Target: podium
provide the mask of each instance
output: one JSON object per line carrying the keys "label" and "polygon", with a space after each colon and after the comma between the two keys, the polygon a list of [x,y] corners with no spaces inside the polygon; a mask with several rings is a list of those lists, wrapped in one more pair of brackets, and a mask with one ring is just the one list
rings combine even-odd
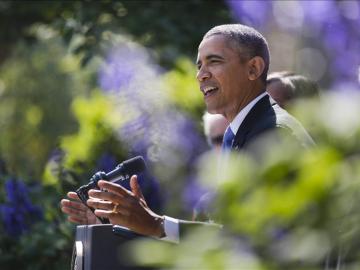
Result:
{"label": "podium", "polygon": [[140,237],[145,237],[119,226],[114,226],[110,224],[99,224],[95,225],[85,225],[77,226],[71,266],[72,270],[133,270],[137,269],[142,270],[156,269],[154,268],[146,267],[142,267],[130,264],[129,257],[124,248],[124,245],[129,242]]}

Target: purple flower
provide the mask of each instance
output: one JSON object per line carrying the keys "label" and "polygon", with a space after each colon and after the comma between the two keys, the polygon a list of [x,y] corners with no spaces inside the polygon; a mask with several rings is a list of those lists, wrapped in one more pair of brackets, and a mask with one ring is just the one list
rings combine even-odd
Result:
{"label": "purple flower", "polygon": [[193,163],[195,159],[199,156],[200,153],[204,152],[206,147],[202,138],[199,134],[195,127],[194,122],[188,118],[184,116],[180,116],[171,118],[176,120],[174,130],[172,141],[178,149],[182,151],[185,157],[187,157],[187,163]]}
{"label": "purple flower", "polygon": [[244,23],[250,26],[255,26],[253,27],[259,28],[263,27],[269,16],[269,11],[271,8],[272,3],[269,1],[261,1],[257,0],[253,1],[237,1],[227,0],[226,2],[229,8],[233,13],[235,18]]}
{"label": "purple flower", "polygon": [[349,30],[345,23],[341,20],[337,20],[327,24],[325,28],[323,33],[324,37],[324,45],[330,49],[331,50],[333,50],[333,53],[339,53],[343,52],[346,48],[347,44],[349,40]]}
{"label": "purple flower", "polygon": [[17,237],[24,233],[28,228],[25,223],[24,219],[24,215],[19,211],[17,211],[18,209],[12,206],[6,205],[0,205],[0,214],[2,218],[4,226],[4,228],[7,234],[13,237]]}
{"label": "purple flower", "polygon": [[140,82],[146,83],[148,76],[151,76],[159,71],[159,67],[151,63],[150,59],[145,50],[133,44],[124,44],[119,45],[111,50],[99,71],[98,78],[101,89],[110,92],[114,92],[128,88],[131,85]]}
{"label": "purple flower", "polygon": [[199,204],[200,200],[208,191],[197,182],[199,181],[194,180],[193,176],[186,185],[183,192],[183,199],[184,205],[186,210],[190,210],[194,209],[197,204]]}
{"label": "purple flower", "polygon": [[108,172],[112,171],[116,166],[118,164],[114,156],[108,153],[103,153],[97,162],[97,170]]}
{"label": "purple flower", "polygon": [[5,184],[5,191],[7,196],[7,200],[10,204],[19,205],[27,204],[29,203],[29,199],[27,196],[28,190],[25,184],[21,181],[17,181],[17,180],[12,178],[12,179],[7,180]]}
{"label": "purple flower", "polygon": [[120,88],[128,86],[129,83],[135,74],[136,70],[136,66],[135,64],[138,56],[125,49],[125,47],[121,47],[116,50],[112,51],[107,58],[105,63],[100,70],[99,75],[99,82],[101,88],[107,91],[111,91],[120,89]]}
{"label": "purple flower", "polygon": [[163,205],[163,197],[161,192],[160,191],[159,183],[157,179],[152,176],[149,172],[141,173],[138,177],[139,184],[140,186],[148,206],[152,209],[152,210],[157,211],[161,210]]}
{"label": "purple flower", "polygon": [[19,236],[27,231],[33,223],[43,218],[43,214],[41,208],[32,204],[29,195],[29,191],[26,185],[20,180],[10,178],[5,182],[6,203],[1,205],[0,206],[0,215],[4,225],[4,228],[8,235],[15,237]]}
{"label": "purple flower", "polygon": [[339,14],[335,1],[316,1],[308,0],[306,1],[299,1],[300,4],[303,8],[306,20],[319,25],[323,25],[338,18]]}
{"label": "purple flower", "polygon": [[349,81],[356,82],[357,78],[357,74],[359,62],[358,64],[354,56],[354,52],[350,51],[344,51],[341,57],[336,57],[334,60],[332,65],[335,77],[338,80]]}
{"label": "purple flower", "polygon": [[145,154],[148,147],[150,143],[149,140],[150,135],[148,131],[152,129],[150,121],[151,122],[149,115],[144,111],[140,116],[122,126],[119,132],[120,139],[130,146],[130,152],[141,154]]}

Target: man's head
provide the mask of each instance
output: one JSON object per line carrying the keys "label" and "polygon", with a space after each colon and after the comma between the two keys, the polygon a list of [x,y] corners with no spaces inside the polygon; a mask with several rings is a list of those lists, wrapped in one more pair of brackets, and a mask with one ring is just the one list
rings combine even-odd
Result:
{"label": "man's head", "polygon": [[269,52],[266,40],[263,36],[254,29],[240,24],[224,25],[216,26],[206,33],[202,41],[199,46],[197,63],[198,69],[197,78],[200,84],[200,88],[204,95],[207,108],[210,113],[218,113],[223,114],[230,122],[236,116],[238,112],[265,89],[266,78],[269,65]]}
{"label": "man's head", "polygon": [[206,112],[203,116],[204,133],[207,139],[208,145],[217,150],[220,150],[223,140],[224,133],[229,124],[229,123],[225,117],[219,114],[210,114]]}
{"label": "man's head", "polygon": [[274,72],[270,74],[267,79],[267,91],[271,96],[281,107],[286,108],[290,105],[296,100],[300,98],[319,98],[320,96],[319,89],[316,83],[305,77],[301,75],[286,71],[280,72]]}

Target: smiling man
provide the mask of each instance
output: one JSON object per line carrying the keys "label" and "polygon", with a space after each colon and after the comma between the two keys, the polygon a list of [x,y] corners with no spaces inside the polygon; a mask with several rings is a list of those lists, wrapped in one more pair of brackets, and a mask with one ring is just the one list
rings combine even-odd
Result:
{"label": "smiling man", "polygon": [[299,122],[278,106],[266,93],[266,83],[267,73],[269,69],[270,57],[268,46],[264,37],[256,29],[239,24],[216,26],[207,32],[199,46],[197,62],[198,71],[197,76],[204,98],[208,112],[221,114],[231,123],[225,133],[223,147],[237,150],[245,148],[260,135],[275,128],[282,128],[288,132],[304,145],[311,145],[313,142]]}
{"label": "smiling man", "polygon": [[258,32],[251,28],[241,25],[222,25],[214,28],[207,33],[199,46],[197,64],[198,69],[197,78],[200,84],[200,88],[203,93],[208,112],[222,114],[231,122],[236,116],[247,104],[261,93],[265,91],[266,76],[269,65],[269,53],[267,44],[265,40]]}
{"label": "smiling man", "polygon": [[[268,131],[280,128],[287,131],[295,141],[299,141],[303,144],[312,145],[312,140],[296,119],[291,116],[270,99],[265,90],[267,74],[269,67],[269,52],[267,43],[264,37],[254,29],[240,24],[216,26],[206,33],[198,48],[197,66],[198,68],[197,79],[207,107],[208,112],[222,114],[230,123],[224,135],[223,147],[234,150],[241,150],[247,147],[261,135]],[[99,181],[99,187],[107,192],[96,190],[89,191],[88,205],[96,209],[95,214],[100,217],[107,218],[114,224],[125,226],[138,233],[151,236],[166,238],[172,241],[178,241],[180,229],[184,226],[192,226],[196,224],[207,224],[180,220],[156,214],[147,206],[135,176],[131,177],[131,192],[116,184],[105,181]],[[79,211],[77,202],[66,200],[62,200],[62,210],[69,215],[69,220],[75,220],[77,215],[85,215],[86,211]]]}

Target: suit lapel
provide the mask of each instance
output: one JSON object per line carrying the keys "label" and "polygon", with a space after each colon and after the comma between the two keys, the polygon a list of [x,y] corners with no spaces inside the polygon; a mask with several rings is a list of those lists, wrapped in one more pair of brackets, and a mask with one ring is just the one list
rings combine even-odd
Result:
{"label": "suit lapel", "polygon": [[266,95],[257,102],[247,115],[242,123],[239,128],[235,136],[235,138],[232,145],[232,149],[234,150],[238,150],[242,149],[244,145],[250,138],[248,138],[248,134],[258,123],[260,119],[261,122],[261,117],[270,107],[271,109],[271,105],[268,94]]}

